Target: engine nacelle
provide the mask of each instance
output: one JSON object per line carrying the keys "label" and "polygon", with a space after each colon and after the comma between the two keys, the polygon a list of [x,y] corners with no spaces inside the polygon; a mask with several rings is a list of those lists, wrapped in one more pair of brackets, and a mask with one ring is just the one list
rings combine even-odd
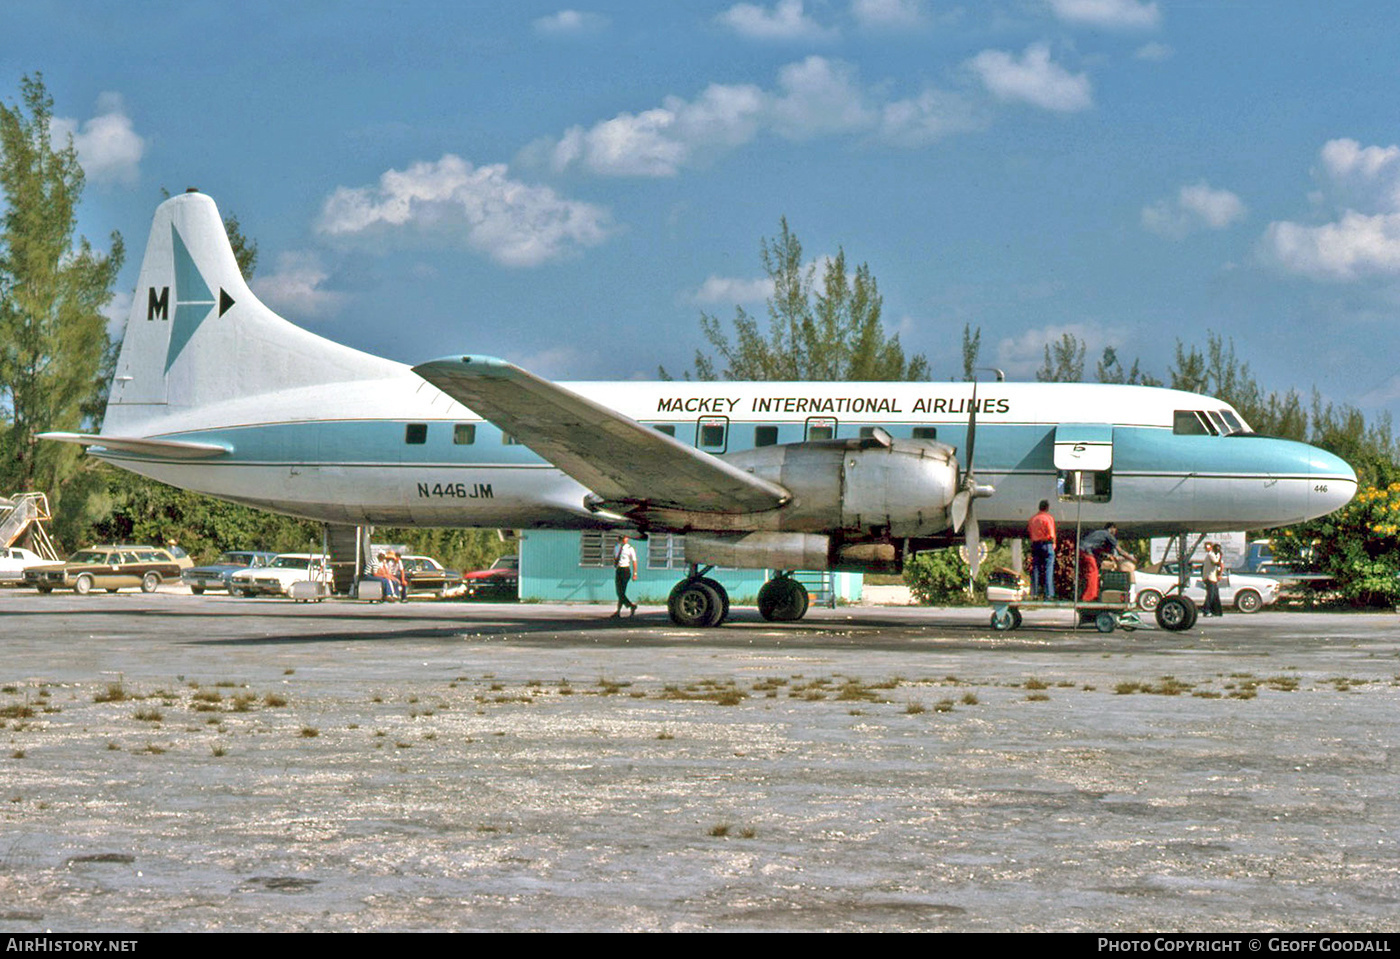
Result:
{"label": "engine nacelle", "polygon": [[785,532],[715,533],[690,532],[686,537],[685,549],[687,562],[735,568],[826,570],[830,569],[869,572],[897,572],[901,567],[900,551],[894,543],[876,541],[842,543],[822,534]]}
{"label": "engine nacelle", "polygon": [[[794,497],[788,504],[768,514],[750,514],[748,527],[795,532],[867,534],[877,532],[897,538],[934,535],[950,527],[949,508],[958,485],[958,466],[951,446],[931,441],[903,440],[886,437],[802,443],[758,448],[724,456],[726,461],[785,488]],[[801,564],[771,568],[803,568]]]}

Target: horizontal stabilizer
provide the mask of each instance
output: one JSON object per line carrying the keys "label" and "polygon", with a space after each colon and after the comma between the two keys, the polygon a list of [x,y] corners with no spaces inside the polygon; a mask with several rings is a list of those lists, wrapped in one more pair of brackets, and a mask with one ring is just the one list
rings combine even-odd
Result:
{"label": "horizontal stabilizer", "polygon": [[205,459],[226,455],[231,452],[231,446],[221,444],[147,438],[121,437],[65,432],[45,432],[37,435],[41,439],[80,444],[95,453],[110,451],[166,459]]}
{"label": "horizontal stabilizer", "polygon": [[707,512],[755,512],[778,508],[790,498],[782,487],[762,479],[580,395],[504,361],[488,357],[460,356],[436,360],[414,367],[414,373],[507,432],[611,504],[631,504]]}

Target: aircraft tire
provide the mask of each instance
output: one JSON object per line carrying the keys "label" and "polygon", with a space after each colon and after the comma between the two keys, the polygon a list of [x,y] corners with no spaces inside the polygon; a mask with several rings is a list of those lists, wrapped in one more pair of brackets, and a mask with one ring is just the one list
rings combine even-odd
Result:
{"label": "aircraft tire", "polygon": [[770,580],[761,587],[758,596],[758,609],[765,620],[777,622],[799,621],[808,611],[810,599],[805,588],[795,580],[787,576],[780,576]]}
{"label": "aircraft tire", "polygon": [[672,591],[668,600],[668,611],[673,622],[679,626],[691,628],[703,628],[717,625],[724,610],[719,597],[712,588],[700,580],[687,580],[677,585]]}
{"label": "aircraft tire", "polygon": [[1188,630],[1196,623],[1198,612],[1196,606],[1188,597],[1174,595],[1163,598],[1154,613],[1158,626],[1165,630],[1174,632]]}
{"label": "aircraft tire", "polygon": [[702,577],[698,580],[715,592],[720,602],[721,609],[719,620],[713,625],[718,625],[728,620],[730,609],[730,600],[726,589],[717,581],[709,577]]}

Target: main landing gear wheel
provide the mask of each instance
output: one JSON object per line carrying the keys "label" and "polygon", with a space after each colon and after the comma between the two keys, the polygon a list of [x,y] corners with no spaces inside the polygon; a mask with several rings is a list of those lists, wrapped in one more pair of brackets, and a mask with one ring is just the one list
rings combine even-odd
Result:
{"label": "main landing gear wheel", "polygon": [[1164,630],[1176,632],[1192,629],[1197,620],[1198,610],[1194,602],[1188,596],[1172,595],[1163,598],[1156,608],[1155,615],[1158,626]]}
{"label": "main landing gear wheel", "polygon": [[789,576],[779,576],[768,581],[760,588],[757,599],[759,612],[765,620],[779,622],[799,621],[808,611],[810,599],[805,587]]}
{"label": "main landing gear wheel", "polygon": [[722,599],[723,586],[717,592],[705,578],[682,581],[672,591],[668,600],[668,611],[674,624],[685,627],[709,627],[718,625],[723,619],[728,607],[727,596]]}

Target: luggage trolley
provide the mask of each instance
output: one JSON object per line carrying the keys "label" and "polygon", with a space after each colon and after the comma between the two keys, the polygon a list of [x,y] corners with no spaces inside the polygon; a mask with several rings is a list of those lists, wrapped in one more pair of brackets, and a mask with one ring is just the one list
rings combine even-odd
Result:
{"label": "luggage trolley", "polygon": [[[1130,574],[1110,569],[1101,575],[1101,592],[1111,594],[1114,601],[1028,600],[1029,591],[1020,571],[1003,570],[995,573],[986,593],[992,609],[991,626],[999,632],[1018,628],[1022,621],[1022,610],[1043,609],[1074,610],[1081,625],[1090,619],[1101,633],[1111,633],[1116,627],[1131,631],[1144,625],[1137,613]],[[1064,423],[1055,428],[1053,452],[1058,502],[1076,504],[1075,528],[1076,544],[1081,540],[1083,503],[1108,503],[1112,497],[1113,429],[1110,424]],[[1179,593],[1165,597],[1156,609],[1156,625],[1169,632],[1189,629],[1196,624],[1197,610],[1190,598]],[[1079,552],[1076,547],[1073,581],[1076,598],[1079,588]],[[1181,535],[1181,550],[1185,554],[1185,534]]]}

